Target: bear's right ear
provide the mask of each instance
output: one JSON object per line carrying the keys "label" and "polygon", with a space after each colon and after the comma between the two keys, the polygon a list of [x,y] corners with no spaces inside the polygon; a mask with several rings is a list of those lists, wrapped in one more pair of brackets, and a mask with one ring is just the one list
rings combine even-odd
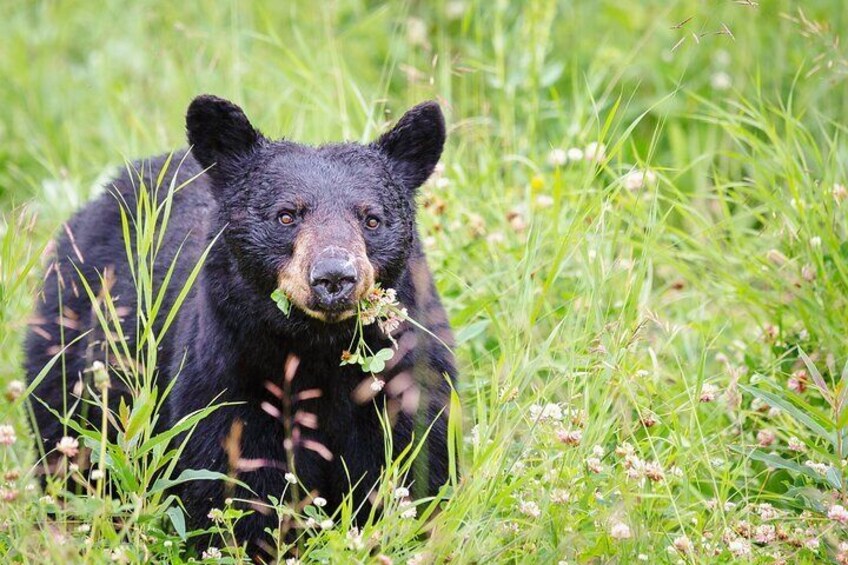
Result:
{"label": "bear's right ear", "polygon": [[203,168],[208,169],[211,176],[218,179],[225,178],[242,157],[248,154],[264,139],[261,133],[254,128],[240,107],[229,101],[212,95],[202,95],[195,98],[188,108],[186,116],[186,131],[192,154]]}

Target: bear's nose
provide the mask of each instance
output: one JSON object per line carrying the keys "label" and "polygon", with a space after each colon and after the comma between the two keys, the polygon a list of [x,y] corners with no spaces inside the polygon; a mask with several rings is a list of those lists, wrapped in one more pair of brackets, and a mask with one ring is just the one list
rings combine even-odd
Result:
{"label": "bear's nose", "polygon": [[316,296],[323,307],[329,308],[348,301],[357,282],[357,271],[350,260],[339,258],[324,258],[316,261],[313,265],[310,272],[310,284]]}

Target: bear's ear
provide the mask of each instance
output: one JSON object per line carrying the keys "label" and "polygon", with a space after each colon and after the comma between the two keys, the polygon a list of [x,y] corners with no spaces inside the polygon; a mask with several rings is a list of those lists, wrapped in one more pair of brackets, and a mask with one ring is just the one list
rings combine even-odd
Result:
{"label": "bear's ear", "polygon": [[224,178],[230,172],[230,167],[238,162],[240,158],[251,152],[263,139],[261,133],[254,128],[240,107],[229,101],[210,95],[202,95],[195,98],[188,107],[186,118],[186,127],[188,143],[192,146],[192,154],[201,166],[209,169],[209,174],[214,178]]}
{"label": "bear's ear", "polygon": [[407,111],[393,128],[378,139],[372,145],[388,157],[394,174],[400,179],[407,191],[411,194],[429,178],[440,158],[446,138],[444,117],[438,103],[430,101],[418,105]]}

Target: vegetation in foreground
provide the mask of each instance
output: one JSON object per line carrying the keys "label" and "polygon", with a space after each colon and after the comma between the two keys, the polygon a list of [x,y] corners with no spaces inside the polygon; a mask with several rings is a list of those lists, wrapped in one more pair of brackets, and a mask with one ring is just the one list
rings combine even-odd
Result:
{"label": "vegetation in foreground", "polygon": [[[73,471],[42,493],[32,467],[43,454],[31,448],[20,342],[50,251],[50,239],[73,210],[92,195],[123,161],[181,147],[182,110],[195,93],[215,92],[257,109],[256,122],[277,125],[266,133],[310,141],[372,138],[396,112],[422,99],[438,97],[449,111],[450,139],[443,166],[421,194],[422,235],[459,342],[464,450],[459,454],[463,474],[451,499],[437,510],[425,500],[412,509],[390,484],[406,461],[387,468],[384,514],[355,531],[347,512],[328,517],[317,503],[290,510],[312,526],[299,542],[300,561],[353,562],[705,562],[848,562],[848,490],[846,486],[848,233],[845,125],[848,58],[838,39],[848,14],[837,0],[759,2],[537,2],[331,3],[219,3],[194,7],[154,2],[106,2],[96,11],[66,3],[12,3],[0,25],[3,47],[0,116],[0,376],[8,399],[0,405],[0,553],[7,562],[238,561],[242,553],[227,542],[238,511],[220,508],[218,547],[193,556],[175,503],[151,469],[168,465],[173,455],[154,442],[155,392],[139,386],[140,403],[110,422],[124,433],[102,448],[96,479]],[[70,455],[89,441],[69,425],[67,442],[43,448]]]}

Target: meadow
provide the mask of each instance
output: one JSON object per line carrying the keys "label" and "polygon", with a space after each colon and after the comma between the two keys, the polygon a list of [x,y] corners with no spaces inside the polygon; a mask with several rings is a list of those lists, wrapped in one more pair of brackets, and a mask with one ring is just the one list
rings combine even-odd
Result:
{"label": "meadow", "polygon": [[487,0],[280,2],[37,2],[10,0],[0,21],[0,386],[0,559],[7,563],[241,562],[245,557],[228,534],[239,511],[221,508],[217,550],[194,554],[177,503],[148,469],[169,464],[169,452],[151,447],[153,411],[133,410],[125,444],[110,445],[96,485],[74,475],[43,493],[37,479],[21,344],[55,236],[71,213],[95,194],[127,161],[184,147],[184,110],[194,95],[209,92],[237,101],[266,135],[312,143],[371,140],[412,104],[438,99],[448,118],[449,138],[442,165],[420,193],[419,229],[456,336],[460,373],[454,417],[463,430],[459,477],[445,502],[418,501],[414,512],[387,493],[383,515],[354,530],[349,511],[327,517],[319,507],[296,510],[319,524],[297,542],[302,563],[848,563],[848,87],[848,52],[839,38],[848,23],[848,7],[840,0],[642,0]]}

